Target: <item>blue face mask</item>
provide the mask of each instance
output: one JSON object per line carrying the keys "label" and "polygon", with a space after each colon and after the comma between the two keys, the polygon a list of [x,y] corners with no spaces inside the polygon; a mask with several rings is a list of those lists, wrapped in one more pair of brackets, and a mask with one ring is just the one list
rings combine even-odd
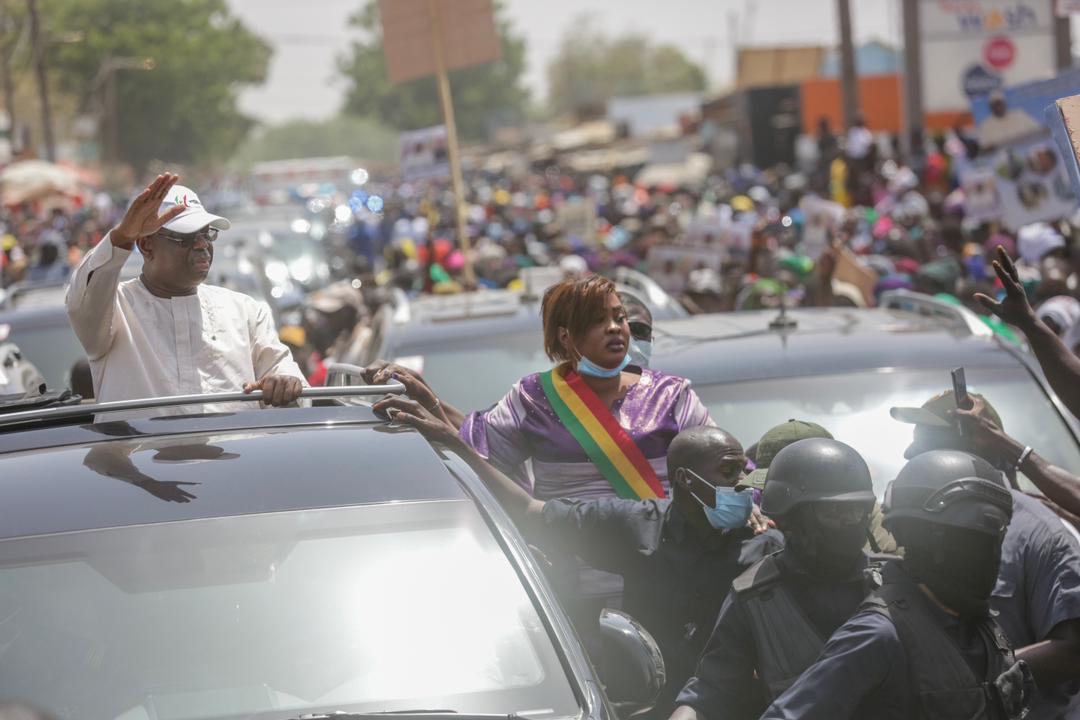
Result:
{"label": "blue face mask", "polygon": [[632,363],[643,368],[648,368],[651,359],[652,345],[651,341],[638,340],[632,339],[630,343],[629,355]]}
{"label": "blue face mask", "polygon": [[577,362],[576,370],[579,374],[599,378],[612,378],[616,377],[630,364],[631,359],[628,353],[617,367],[611,369],[603,368],[582,355]]}
{"label": "blue face mask", "polygon": [[[715,493],[715,499],[712,507],[706,504],[691,491],[691,495],[701,504],[708,522],[715,530],[728,530],[737,529],[745,526],[750,518],[753,506],[752,493],[746,490],[738,491],[734,488],[713,486]],[[689,468],[684,468],[688,474],[710,486],[711,484]]]}

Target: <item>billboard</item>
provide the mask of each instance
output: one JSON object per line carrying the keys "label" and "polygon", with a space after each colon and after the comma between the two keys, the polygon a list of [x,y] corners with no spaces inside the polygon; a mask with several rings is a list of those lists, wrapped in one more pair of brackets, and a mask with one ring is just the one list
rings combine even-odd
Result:
{"label": "billboard", "polygon": [[926,113],[959,111],[966,107],[965,82],[978,67],[999,78],[1005,86],[1054,76],[1053,5],[1045,0],[920,0],[921,60],[923,71],[923,102]]}
{"label": "billboard", "polygon": [[961,183],[967,197],[967,213],[976,220],[999,219],[1013,231],[1028,223],[1056,220],[1071,213],[1077,205],[1065,157],[1052,137],[1046,122],[1046,112],[1059,98],[1074,93],[1080,85],[1080,71],[1067,71],[1052,79],[1018,84],[988,96],[972,97],[971,110],[977,126],[980,154],[973,166],[961,175]]}

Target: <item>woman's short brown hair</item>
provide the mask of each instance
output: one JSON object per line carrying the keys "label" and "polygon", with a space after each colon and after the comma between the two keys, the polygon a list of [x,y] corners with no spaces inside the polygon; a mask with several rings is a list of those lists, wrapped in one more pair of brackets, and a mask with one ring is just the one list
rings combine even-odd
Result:
{"label": "woman's short brown hair", "polygon": [[613,282],[600,276],[591,276],[580,280],[567,280],[552,286],[545,291],[542,301],[541,312],[543,320],[544,348],[549,358],[557,362],[564,362],[572,359],[570,352],[562,344],[559,338],[559,328],[567,328],[571,339],[579,338],[605,314],[609,295],[617,291]]}

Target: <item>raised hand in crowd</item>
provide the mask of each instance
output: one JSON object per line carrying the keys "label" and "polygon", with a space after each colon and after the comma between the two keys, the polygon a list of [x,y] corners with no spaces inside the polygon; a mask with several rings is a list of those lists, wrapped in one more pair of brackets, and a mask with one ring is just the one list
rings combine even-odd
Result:
{"label": "raised hand in crowd", "polygon": [[1080,361],[1052,329],[1038,318],[1027,297],[1014,264],[1006,251],[999,245],[993,267],[1007,294],[1003,300],[997,301],[979,292],[975,297],[985,308],[1004,321],[1023,331],[1052,388],[1073,415],[1080,417]]}

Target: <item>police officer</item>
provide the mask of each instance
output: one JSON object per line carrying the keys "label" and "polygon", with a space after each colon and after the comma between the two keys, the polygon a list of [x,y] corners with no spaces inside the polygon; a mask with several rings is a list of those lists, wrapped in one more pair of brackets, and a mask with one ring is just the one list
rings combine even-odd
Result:
{"label": "police officer", "polygon": [[850,446],[828,438],[798,440],[779,451],[769,465],[762,500],[762,511],[775,520],[785,539],[785,549],[760,561],[736,579],[695,673],[677,698],[678,707],[670,720],[755,718],[815,660],[829,636],[849,618],[875,585],[863,547],[875,498],[869,470],[863,458]]}
{"label": "police officer", "polygon": [[[823,438],[834,439],[832,434],[825,428],[813,422],[791,419],[768,430],[755,445],[752,449],[754,462],[757,468],[747,476],[747,482],[756,489],[763,490],[769,465],[778,452],[789,445],[799,440],[811,438]],[[875,503],[871,516],[870,530],[867,537],[867,549],[876,554],[895,554],[897,547],[895,541],[883,528],[881,522],[881,514],[879,506]]]}
{"label": "police officer", "polygon": [[[1041,502],[1013,489],[1013,515],[1002,545],[1002,563],[990,603],[1018,658],[1026,660],[1039,688],[1030,708],[1029,720],[1060,720],[1080,716],[1080,544],[1059,518]],[[928,400],[921,408],[894,408],[892,414],[895,419],[915,424],[913,443],[905,453],[909,458],[929,449],[956,449],[977,455],[1005,473],[1014,487],[1017,470],[1022,470],[1031,477],[1047,465],[1031,463],[1032,455],[1004,434],[1001,416],[985,397],[971,392],[971,409],[958,410],[951,390]]]}
{"label": "police officer", "polygon": [[883,570],[884,584],[870,595],[859,611],[832,636],[819,658],[766,710],[762,720],[794,719],[927,720],[1010,720],[1023,717],[1034,686],[1025,662],[1016,662],[1004,633],[990,615],[989,599],[997,577],[1003,537],[1012,515],[1012,499],[1001,473],[979,457],[957,451],[933,450],[911,459],[885,492],[885,523],[906,551],[903,559],[888,562]]}
{"label": "police officer", "polygon": [[634,294],[620,290],[617,294],[627,314],[627,319],[631,335],[629,351],[632,364],[648,369],[651,360],[653,335],[653,320],[651,312],[646,304]]}
{"label": "police officer", "polygon": [[656,705],[658,717],[668,717],[675,695],[690,675],[735,577],[784,543],[775,529],[757,535],[748,525],[752,508],[752,493],[743,483],[746,460],[741,443],[720,428],[705,426],[690,428],[679,433],[668,448],[667,463],[672,490],[671,499],[637,501],[614,498],[537,500],[466,446],[451,426],[441,422],[414,401],[401,397],[384,399],[374,406],[376,411],[402,410],[393,417],[413,425],[433,439],[447,444],[466,459],[508,512],[532,536],[556,541],[563,551],[560,555],[578,554],[593,567],[623,576],[623,609],[641,623],[656,640],[665,659],[667,682]]}

